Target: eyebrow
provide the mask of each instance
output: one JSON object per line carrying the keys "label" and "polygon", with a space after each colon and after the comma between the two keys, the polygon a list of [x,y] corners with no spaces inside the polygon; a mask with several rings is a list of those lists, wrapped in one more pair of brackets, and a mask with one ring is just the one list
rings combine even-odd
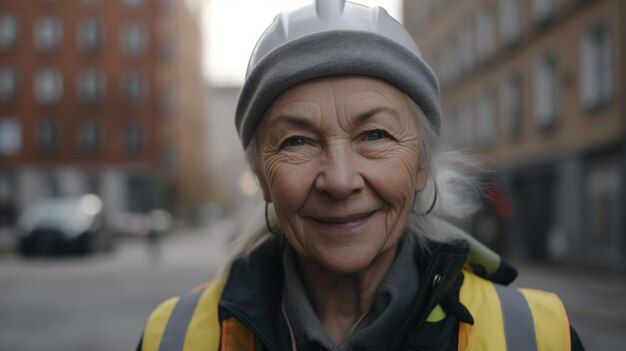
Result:
{"label": "eyebrow", "polygon": [[382,113],[388,113],[397,118],[399,116],[398,112],[394,109],[388,106],[379,106],[381,107],[377,107],[370,110],[357,115],[355,119],[360,123],[366,122],[367,120],[376,115]]}
{"label": "eyebrow", "polygon": [[278,115],[272,122],[271,120],[269,127],[271,128],[280,123],[286,123],[290,124],[304,127],[308,127],[312,125],[313,124],[311,120],[300,116],[288,115]]}
{"label": "eyebrow", "polygon": [[[286,123],[303,127],[309,127],[313,125],[313,122],[309,119],[304,117],[293,115],[278,115],[272,122],[271,120],[269,127],[271,128],[280,123]],[[364,123],[372,117],[378,114],[383,113],[388,113],[397,118],[399,116],[398,112],[394,109],[388,106],[380,106],[359,114],[353,119],[360,123]]]}

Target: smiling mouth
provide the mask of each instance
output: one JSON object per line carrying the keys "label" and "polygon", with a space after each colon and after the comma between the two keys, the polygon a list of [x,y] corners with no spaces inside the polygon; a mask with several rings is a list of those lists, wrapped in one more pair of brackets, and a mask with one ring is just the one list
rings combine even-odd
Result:
{"label": "smiling mouth", "polygon": [[351,227],[358,226],[362,224],[370,218],[376,211],[372,211],[370,212],[362,213],[346,216],[341,216],[333,217],[335,216],[327,217],[309,217],[314,221],[318,223],[326,226],[335,227]]}

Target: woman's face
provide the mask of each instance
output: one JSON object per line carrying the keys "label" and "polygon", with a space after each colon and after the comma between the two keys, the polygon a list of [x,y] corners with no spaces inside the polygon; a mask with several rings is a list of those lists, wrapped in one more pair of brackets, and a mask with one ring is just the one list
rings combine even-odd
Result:
{"label": "woman's face", "polygon": [[286,237],[301,259],[338,273],[356,273],[364,270],[385,254],[393,254],[407,224],[415,192],[423,190],[428,177],[425,159],[421,153],[417,121],[404,93],[383,80],[361,76],[338,76],[309,81],[291,88],[276,99],[261,122],[258,131],[260,162],[259,177],[266,201],[273,203],[279,222]]}

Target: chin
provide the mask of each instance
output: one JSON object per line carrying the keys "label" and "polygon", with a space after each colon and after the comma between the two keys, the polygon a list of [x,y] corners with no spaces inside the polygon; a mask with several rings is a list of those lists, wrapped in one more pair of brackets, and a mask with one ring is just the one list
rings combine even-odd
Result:
{"label": "chin", "polygon": [[372,267],[374,263],[378,261],[378,258],[375,253],[365,252],[355,252],[352,250],[332,250],[335,252],[326,252],[323,257],[317,257],[314,261],[325,269],[333,273],[348,275],[361,273]]}

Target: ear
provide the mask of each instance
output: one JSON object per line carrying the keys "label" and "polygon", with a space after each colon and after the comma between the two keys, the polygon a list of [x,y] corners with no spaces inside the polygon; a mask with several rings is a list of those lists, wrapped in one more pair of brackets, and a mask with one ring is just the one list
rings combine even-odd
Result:
{"label": "ear", "polygon": [[264,200],[267,203],[271,203],[272,201],[269,189],[269,187],[264,177],[259,173],[256,174],[256,175],[262,191]]}
{"label": "ear", "polygon": [[430,175],[430,171],[427,164],[426,159],[421,153],[419,157],[418,164],[417,173],[415,181],[415,192],[421,192],[425,189],[428,179]]}

